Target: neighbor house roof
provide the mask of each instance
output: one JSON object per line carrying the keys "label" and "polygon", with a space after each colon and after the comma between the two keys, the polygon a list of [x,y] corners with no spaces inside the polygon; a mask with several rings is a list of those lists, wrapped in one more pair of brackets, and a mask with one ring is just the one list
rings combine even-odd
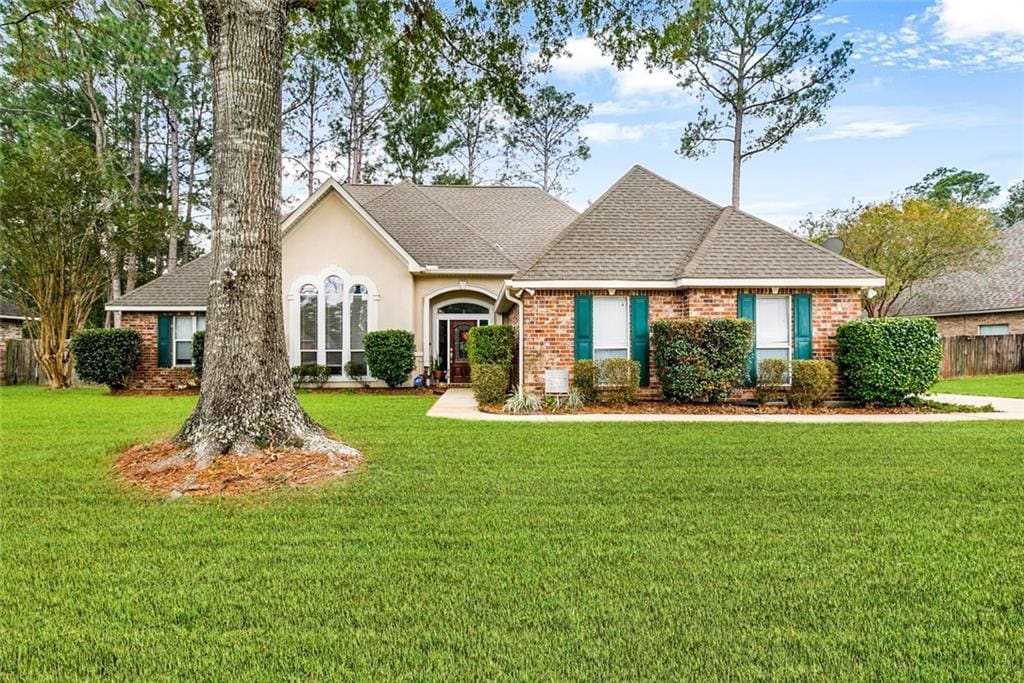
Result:
{"label": "neighbor house roof", "polygon": [[920,283],[912,288],[898,314],[907,316],[918,315],[935,316],[1013,310],[1024,310],[1024,221],[1001,230],[1002,250],[997,260],[984,266],[951,273]]}
{"label": "neighbor house roof", "polygon": [[534,187],[461,186],[418,185],[407,181],[394,185],[344,185],[345,190],[422,265],[450,269],[515,271],[531,263],[558,232],[578,215],[575,210],[542,190]]}
{"label": "neighbor house roof", "polygon": [[174,273],[165,274],[108,303],[108,308],[115,310],[188,310],[205,309],[208,298],[213,260],[210,255],[206,254],[177,268]]}
{"label": "neighbor house roof", "polygon": [[12,319],[23,320],[25,317],[20,308],[16,303],[8,299],[0,297],[0,318],[7,319]]}
{"label": "neighbor house roof", "polygon": [[716,204],[636,165],[562,231],[535,262],[515,276],[516,282],[573,281],[581,282],[614,281],[666,282],[682,285],[690,281],[743,280],[850,280],[862,285],[880,284],[880,275],[742,211]]}

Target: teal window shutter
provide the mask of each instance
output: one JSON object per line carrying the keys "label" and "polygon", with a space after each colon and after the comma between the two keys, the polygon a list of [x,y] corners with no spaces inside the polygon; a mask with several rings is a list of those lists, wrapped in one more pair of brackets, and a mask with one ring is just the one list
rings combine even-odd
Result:
{"label": "teal window shutter", "polygon": [[[755,295],[748,293],[739,293],[737,296],[738,318],[750,320],[754,323],[756,331],[756,310]],[[757,368],[756,349],[756,340],[753,349],[752,347],[748,363],[748,370],[746,382],[746,386],[753,386],[756,381]]]}
{"label": "teal window shutter", "polygon": [[574,355],[576,360],[591,360],[593,355],[593,305],[592,296],[586,295],[576,295],[574,302]]}
{"label": "teal window shutter", "polygon": [[794,359],[812,359],[812,328],[811,305],[812,295],[805,293],[793,295],[794,319]]}
{"label": "teal window shutter", "polygon": [[172,366],[171,359],[171,338],[172,316],[166,315],[162,315],[158,317],[157,333],[157,363],[158,367],[168,368]]}
{"label": "teal window shutter", "polygon": [[631,345],[630,354],[632,359],[640,364],[640,386],[649,387],[649,304],[648,297],[644,295],[631,296],[630,307],[630,335]]}

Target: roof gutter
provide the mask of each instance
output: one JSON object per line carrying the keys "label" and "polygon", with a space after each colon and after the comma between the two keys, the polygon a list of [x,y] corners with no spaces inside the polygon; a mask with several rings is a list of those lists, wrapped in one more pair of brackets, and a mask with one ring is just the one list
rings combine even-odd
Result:
{"label": "roof gutter", "polygon": [[106,304],[104,309],[108,311],[129,312],[206,312],[207,306],[189,306],[167,305],[148,306],[144,305],[128,305]]}
{"label": "roof gutter", "polygon": [[858,288],[883,287],[886,279],[879,277],[845,278],[684,278],[665,280],[510,280],[506,282],[507,286],[522,289],[653,289],[669,290],[685,288],[716,287],[738,288],[743,287],[757,288],[766,287],[815,287]]}
{"label": "roof gutter", "polygon": [[[502,291],[503,297],[517,306],[518,314],[518,388],[522,389],[524,376],[524,309],[522,300],[512,295],[510,290],[506,287],[502,287]],[[520,298],[523,292],[520,291]]]}

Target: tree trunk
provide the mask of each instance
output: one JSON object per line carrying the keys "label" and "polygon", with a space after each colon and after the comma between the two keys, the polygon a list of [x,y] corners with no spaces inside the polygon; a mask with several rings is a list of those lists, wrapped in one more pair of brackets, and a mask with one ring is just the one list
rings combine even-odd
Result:
{"label": "tree trunk", "polygon": [[738,209],[740,205],[740,192],[741,176],[742,154],[742,138],[743,112],[741,109],[734,112],[734,127],[732,149],[732,187],[731,206]]}
{"label": "tree trunk", "polygon": [[172,273],[176,271],[178,256],[178,238],[180,199],[180,160],[179,127],[178,113],[172,104],[168,104],[167,112],[168,134],[168,149],[170,216],[167,258],[167,272]]}
{"label": "tree trunk", "polygon": [[279,225],[282,137],[281,110],[284,50],[288,6],[285,0],[201,0],[212,56],[213,98],[212,271],[208,303],[203,375],[199,401],[177,438],[189,446],[177,459],[194,458],[197,467],[205,467],[220,453],[250,454],[271,445],[334,454],[355,452],[332,439],[301,409],[293,389],[285,341],[281,292],[281,242]]}

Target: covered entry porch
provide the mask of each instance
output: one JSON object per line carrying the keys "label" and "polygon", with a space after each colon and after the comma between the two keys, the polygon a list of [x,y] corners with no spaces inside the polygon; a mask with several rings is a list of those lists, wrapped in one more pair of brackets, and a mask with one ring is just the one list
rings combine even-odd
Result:
{"label": "covered entry porch", "polygon": [[496,295],[483,288],[470,285],[463,285],[436,291],[424,298],[424,364],[427,370],[440,370],[442,381],[453,384],[468,384],[471,380],[467,349],[468,334],[473,327],[493,324]]}

